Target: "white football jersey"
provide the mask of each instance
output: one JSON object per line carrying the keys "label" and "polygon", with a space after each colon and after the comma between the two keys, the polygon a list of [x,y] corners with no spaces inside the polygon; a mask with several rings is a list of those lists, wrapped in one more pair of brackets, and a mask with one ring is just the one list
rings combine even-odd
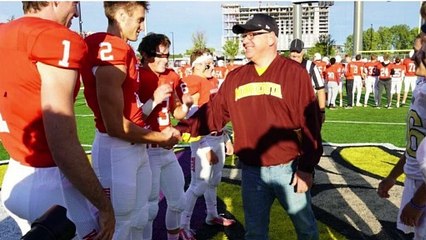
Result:
{"label": "white football jersey", "polygon": [[404,171],[408,178],[409,177],[418,180],[422,180],[424,179],[421,168],[421,165],[425,165],[424,164],[423,158],[425,158],[424,153],[426,149],[419,150],[419,147],[426,148],[426,144],[420,144],[426,135],[426,84],[423,80],[416,88],[413,92],[413,96],[409,111],[407,117],[407,132],[406,139],[407,143],[406,148],[406,163],[404,167]]}

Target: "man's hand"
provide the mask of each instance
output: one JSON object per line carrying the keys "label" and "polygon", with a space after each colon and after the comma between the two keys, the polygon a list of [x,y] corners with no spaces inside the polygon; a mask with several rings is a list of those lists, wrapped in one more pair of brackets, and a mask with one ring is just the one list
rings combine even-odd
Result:
{"label": "man's hand", "polygon": [[108,240],[112,239],[114,233],[115,227],[115,222],[114,213],[112,207],[107,211],[99,211],[99,220],[100,230],[99,232],[94,239],[95,240]]}
{"label": "man's hand", "polygon": [[297,170],[294,175],[293,180],[291,184],[292,186],[296,187],[296,192],[299,193],[304,193],[308,191],[311,188],[313,181],[312,173],[302,172],[304,171]]}
{"label": "man's hand", "polygon": [[173,89],[171,85],[169,84],[163,84],[159,86],[158,86],[153,95],[153,102],[156,104],[158,104],[162,102],[168,98],[169,97],[170,97],[173,91]]}
{"label": "man's hand", "polygon": [[410,226],[418,226],[419,222],[419,220],[423,212],[424,211],[415,208],[409,203],[407,203],[403,209],[401,213],[400,219],[403,224]]}
{"label": "man's hand", "polygon": [[213,150],[209,150],[206,155],[207,157],[207,159],[210,165],[213,165],[218,163],[219,161],[217,156],[214,152]]}
{"label": "man's hand", "polygon": [[161,131],[165,135],[166,139],[167,140],[160,144],[158,144],[162,147],[168,149],[172,149],[174,145],[175,145],[181,140],[181,136],[180,132],[176,129],[172,127],[168,127]]}
{"label": "man's hand", "polygon": [[188,109],[193,105],[194,101],[191,95],[189,94],[183,94],[182,97],[182,104],[186,105]]}
{"label": "man's hand", "polygon": [[384,178],[379,184],[377,191],[378,195],[382,198],[388,198],[390,197],[389,193],[388,193],[391,188],[395,185],[395,179],[390,178],[386,177],[388,178]]}
{"label": "man's hand", "polygon": [[234,150],[233,143],[231,141],[227,141],[225,144],[225,148],[226,152],[225,152],[227,156],[233,155],[234,154]]}

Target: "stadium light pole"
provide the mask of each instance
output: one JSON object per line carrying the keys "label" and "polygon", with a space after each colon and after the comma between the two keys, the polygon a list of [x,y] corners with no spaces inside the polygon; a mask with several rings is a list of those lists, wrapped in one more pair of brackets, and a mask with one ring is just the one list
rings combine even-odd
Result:
{"label": "stadium light pole", "polygon": [[175,63],[175,59],[174,44],[175,46],[174,37],[174,32],[169,32],[171,33],[172,41],[172,54],[173,54],[172,58],[173,62],[173,67]]}
{"label": "stadium light pole", "polygon": [[373,38],[373,24],[371,24],[370,33],[370,50],[372,50]]}

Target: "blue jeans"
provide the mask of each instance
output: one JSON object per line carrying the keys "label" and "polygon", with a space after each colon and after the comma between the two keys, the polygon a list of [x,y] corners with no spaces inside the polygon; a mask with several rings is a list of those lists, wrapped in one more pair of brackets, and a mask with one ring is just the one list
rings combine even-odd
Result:
{"label": "blue jeans", "polygon": [[245,219],[245,240],[264,240],[268,239],[270,212],[273,203],[276,197],[281,205],[287,212],[292,221],[297,233],[298,239],[319,239],[319,235],[315,217],[311,207],[311,199],[310,192],[302,193],[295,193],[294,187],[290,185],[293,174],[296,170],[297,162],[293,161],[287,164],[267,167],[258,167],[242,164],[242,196]]}

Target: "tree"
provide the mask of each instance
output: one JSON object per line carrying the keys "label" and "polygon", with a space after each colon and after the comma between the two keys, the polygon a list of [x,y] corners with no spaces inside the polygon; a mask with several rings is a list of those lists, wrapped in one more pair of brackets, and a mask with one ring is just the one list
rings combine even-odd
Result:
{"label": "tree", "polygon": [[309,49],[307,53],[308,57],[310,57],[314,55],[315,53],[319,53],[323,56],[329,56],[334,55],[335,51],[333,47],[335,44],[335,40],[331,39],[331,37],[329,34],[327,35],[324,34],[319,36],[319,41],[310,49]]}
{"label": "tree", "polygon": [[187,56],[188,55],[191,55],[194,51],[198,50],[202,50],[207,48],[207,43],[206,45],[207,40],[205,36],[204,32],[200,32],[198,31],[192,35],[192,38],[193,44],[192,48],[186,51]]}
{"label": "tree", "polygon": [[13,14],[11,17],[6,20],[8,22],[15,20],[15,16]]}
{"label": "tree", "polygon": [[236,39],[230,39],[226,41],[223,47],[224,54],[226,58],[230,59],[232,61],[238,55],[239,51],[239,42],[238,38],[234,38]]}

